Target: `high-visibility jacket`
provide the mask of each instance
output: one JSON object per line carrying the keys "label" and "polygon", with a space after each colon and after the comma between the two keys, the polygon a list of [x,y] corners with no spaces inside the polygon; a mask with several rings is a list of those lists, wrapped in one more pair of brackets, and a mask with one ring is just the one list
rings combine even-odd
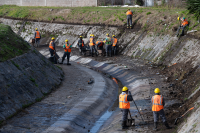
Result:
{"label": "high-visibility jacket", "polygon": [[152,98],[152,111],[159,111],[163,109],[164,109],[163,102],[163,97],[160,95],[154,95]]}
{"label": "high-visibility jacket", "polygon": [[69,52],[70,54],[71,50],[71,46],[70,48],[71,44],[65,44],[65,50],[64,48],[65,52]]}
{"label": "high-visibility jacket", "polygon": [[92,36],[90,39],[90,43],[89,44],[90,46],[94,46],[95,44],[94,42],[94,38]]}
{"label": "high-visibility jacket", "polygon": [[84,46],[84,42],[83,39],[81,43],[79,43],[79,46],[81,46],[81,44],[83,48]]}
{"label": "high-visibility jacket", "polygon": [[40,35],[39,31],[36,31],[36,35],[35,38],[40,38]]}
{"label": "high-visibility jacket", "polygon": [[132,11],[128,11],[127,10],[126,15],[133,15]]}
{"label": "high-visibility jacket", "polygon": [[183,26],[187,25],[188,23],[189,22],[185,19],[182,23]]}
{"label": "high-visibility jacket", "polygon": [[112,38],[108,37],[106,39],[106,45],[110,45],[111,43],[111,39]]}
{"label": "high-visibility jacket", "polygon": [[117,42],[117,38],[113,38],[113,46],[116,46]]}
{"label": "high-visibility jacket", "polygon": [[[98,47],[104,46],[102,45],[104,44],[103,41],[98,41],[97,40],[96,45],[98,45]],[[99,45],[97,44],[100,43]]]}
{"label": "high-visibility jacket", "polygon": [[52,45],[53,41],[52,40],[49,44],[49,48],[53,50],[54,50],[53,43]]}
{"label": "high-visibility jacket", "polygon": [[125,95],[120,94],[119,97],[119,108],[124,109],[129,109],[130,108],[130,104],[128,100],[127,99],[128,94],[123,94]]}

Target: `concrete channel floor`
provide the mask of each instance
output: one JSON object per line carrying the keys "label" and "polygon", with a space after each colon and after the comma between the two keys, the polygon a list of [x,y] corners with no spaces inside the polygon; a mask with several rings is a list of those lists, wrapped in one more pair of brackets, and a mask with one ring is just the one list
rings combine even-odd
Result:
{"label": "concrete channel floor", "polygon": [[[65,77],[60,87],[56,90],[50,94],[40,102],[38,102],[33,105],[32,106],[25,109],[12,118],[7,121],[6,122],[6,123],[0,130],[1,133],[30,133],[34,132],[38,133],[45,132],[50,132],[49,128],[50,126],[51,128],[53,124],[58,123],[57,121],[65,115],[73,108],[84,100],[93,90],[94,84],[87,84],[90,79],[94,80],[93,76],[89,73],[88,72],[93,70],[90,70],[84,71],[85,68],[81,68],[81,66],[77,66],[76,64],[71,66],[63,65],[59,65],[63,70],[65,74]],[[104,108],[99,111],[104,111],[105,107],[104,106],[102,107]],[[55,131],[50,131],[53,133],[55,133]],[[105,90],[105,86],[101,86],[104,88]],[[60,123],[61,126],[64,123]],[[56,131],[56,132],[61,132],[62,131]],[[95,80],[95,82],[99,82],[97,81]]]}

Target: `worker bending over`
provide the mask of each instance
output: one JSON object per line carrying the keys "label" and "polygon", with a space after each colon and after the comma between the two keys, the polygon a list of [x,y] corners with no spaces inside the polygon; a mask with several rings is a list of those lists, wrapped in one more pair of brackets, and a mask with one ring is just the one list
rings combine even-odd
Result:
{"label": "worker bending over", "polygon": [[34,35],[36,47],[39,47],[40,39],[41,39],[41,35],[37,28],[35,30],[35,34]]}
{"label": "worker bending over", "polygon": [[92,33],[90,36],[90,40],[89,47],[90,45],[91,56],[94,57],[93,54],[94,51],[97,57],[97,51],[95,47],[94,35]]}
{"label": "worker bending over", "polygon": [[106,57],[108,57],[108,52],[111,58],[112,56],[112,51],[111,53],[112,49],[112,44],[111,46],[112,39],[110,38],[108,33],[107,32],[105,41],[106,45]]}
{"label": "worker bending over", "polygon": [[77,44],[80,50],[80,55],[84,54],[83,53],[83,51],[84,45],[85,45],[83,40],[81,35],[80,38],[81,39],[79,39]]}
{"label": "worker bending over", "polygon": [[101,50],[102,51],[98,53],[102,56],[104,43],[103,41],[98,41],[96,42],[97,50]]}
{"label": "worker bending over", "polygon": [[171,129],[172,128],[168,125],[164,112],[163,108],[164,109],[165,102],[163,97],[164,96],[160,95],[160,90],[161,89],[157,88],[154,90],[155,94],[152,98],[151,103],[152,101],[152,108],[154,119],[154,130],[157,131],[157,128],[159,117],[160,116],[163,122],[167,129]]}
{"label": "worker bending over", "polygon": [[189,25],[189,24],[187,20],[183,17],[181,19],[178,17],[178,21],[180,19],[181,21],[181,26],[179,26],[179,27],[176,34],[178,38],[179,34],[179,30],[182,29],[181,37],[182,36],[184,35],[184,31],[187,25],[188,27]]}
{"label": "worker bending over", "polygon": [[117,46],[118,48],[117,43],[118,41],[116,37],[115,36],[114,34],[112,37],[112,50],[114,55],[118,54],[117,53]]}
{"label": "worker bending over", "polygon": [[[131,28],[130,29],[132,28],[132,22],[133,10],[132,12],[129,8],[126,13],[127,17],[127,28]],[[130,26],[131,27],[129,27],[129,26]]]}
{"label": "worker bending over", "polygon": [[52,59],[53,57],[54,64],[57,64],[57,61],[55,55],[56,53],[55,44],[54,40],[55,42],[55,38],[53,37],[52,36],[51,41],[49,44],[49,49],[51,57]]}
{"label": "worker bending over", "polygon": [[129,108],[130,110],[130,105],[129,101],[133,101],[133,99],[130,91],[128,91],[128,89],[125,85],[122,89],[122,92],[119,96],[119,107],[121,110],[123,114],[122,119],[122,129],[125,129],[129,127],[126,125],[126,124],[128,116]]}
{"label": "worker bending over", "polygon": [[64,61],[66,56],[67,56],[67,65],[71,65],[69,62],[70,56],[72,45],[68,43],[68,41],[66,38],[65,42],[67,42],[63,45],[64,53],[62,59],[62,64],[63,62]]}

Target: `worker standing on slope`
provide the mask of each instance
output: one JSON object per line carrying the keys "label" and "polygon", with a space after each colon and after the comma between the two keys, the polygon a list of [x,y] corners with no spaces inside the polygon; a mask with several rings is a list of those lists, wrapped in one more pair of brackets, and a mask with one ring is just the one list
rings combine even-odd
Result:
{"label": "worker standing on slope", "polygon": [[167,129],[171,129],[172,128],[168,125],[164,112],[163,108],[164,109],[165,102],[163,97],[164,96],[160,95],[160,90],[161,89],[157,88],[154,90],[155,94],[152,98],[151,103],[152,101],[152,108],[154,119],[154,128],[153,130],[157,131],[157,128],[159,117],[160,116],[163,122]]}
{"label": "worker standing on slope", "polygon": [[69,62],[70,56],[72,45],[68,43],[68,41],[66,38],[65,43],[63,46],[64,52],[62,59],[62,65],[64,61],[66,56],[67,56],[67,65],[71,65]]}
{"label": "worker standing on slope", "polygon": [[108,33],[107,32],[105,41],[106,45],[106,57],[108,57],[108,52],[111,58],[112,56],[112,44],[111,46],[112,39],[110,38]]}
{"label": "worker standing on slope", "polygon": [[182,33],[181,36],[185,35],[184,34],[184,31],[187,25],[188,27],[189,25],[189,24],[187,20],[183,17],[180,19],[178,16],[178,20],[181,20],[181,26],[179,26],[179,27],[176,34],[178,38],[179,34],[179,30],[182,29]]}
{"label": "worker standing on slope", "polygon": [[35,30],[35,34],[34,35],[36,47],[39,47],[40,39],[41,39],[41,35],[37,28]]}
{"label": "worker standing on slope", "polygon": [[115,36],[114,34],[112,37],[112,50],[114,55],[118,54],[117,53],[117,46],[118,48],[117,43],[118,41],[116,37]]}
{"label": "worker standing on slope", "polygon": [[83,54],[84,42],[82,38],[82,36],[80,36],[80,39],[79,39],[77,44],[80,50],[80,55],[82,55]]}
{"label": "worker standing on slope", "polygon": [[[130,9],[127,10],[126,15],[127,15],[127,28],[130,28],[131,29],[132,28],[132,16],[133,16],[133,11],[130,10]],[[129,25],[129,23],[131,24]],[[130,27],[129,27],[130,26]]]}
{"label": "worker standing on slope", "polygon": [[90,40],[89,47],[90,45],[91,56],[94,57],[93,54],[94,51],[97,57],[97,51],[95,47],[94,35],[92,33],[90,36]]}
{"label": "worker standing on slope", "polygon": [[102,57],[104,43],[103,41],[97,41],[96,44],[98,52]]}
{"label": "worker standing on slope", "polygon": [[49,44],[49,49],[51,57],[52,58],[53,58],[55,64],[57,64],[57,61],[55,55],[56,53],[55,44],[54,40],[55,42],[55,38],[53,37],[52,36],[51,41]]}
{"label": "worker standing on slope", "polygon": [[119,107],[121,110],[123,114],[122,119],[122,129],[127,129],[128,127],[126,124],[128,116],[129,108],[130,110],[130,105],[129,101],[133,101],[133,99],[130,91],[128,91],[128,89],[125,85],[122,89],[122,92],[119,96]]}

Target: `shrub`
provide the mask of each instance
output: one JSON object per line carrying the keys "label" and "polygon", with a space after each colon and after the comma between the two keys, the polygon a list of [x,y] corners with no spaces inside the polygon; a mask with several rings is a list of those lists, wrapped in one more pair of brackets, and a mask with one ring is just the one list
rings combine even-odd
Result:
{"label": "shrub", "polygon": [[189,12],[194,14],[196,19],[199,19],[200,17],[200,1],[198,0],[187,0],[187,7],[189,11]]}

